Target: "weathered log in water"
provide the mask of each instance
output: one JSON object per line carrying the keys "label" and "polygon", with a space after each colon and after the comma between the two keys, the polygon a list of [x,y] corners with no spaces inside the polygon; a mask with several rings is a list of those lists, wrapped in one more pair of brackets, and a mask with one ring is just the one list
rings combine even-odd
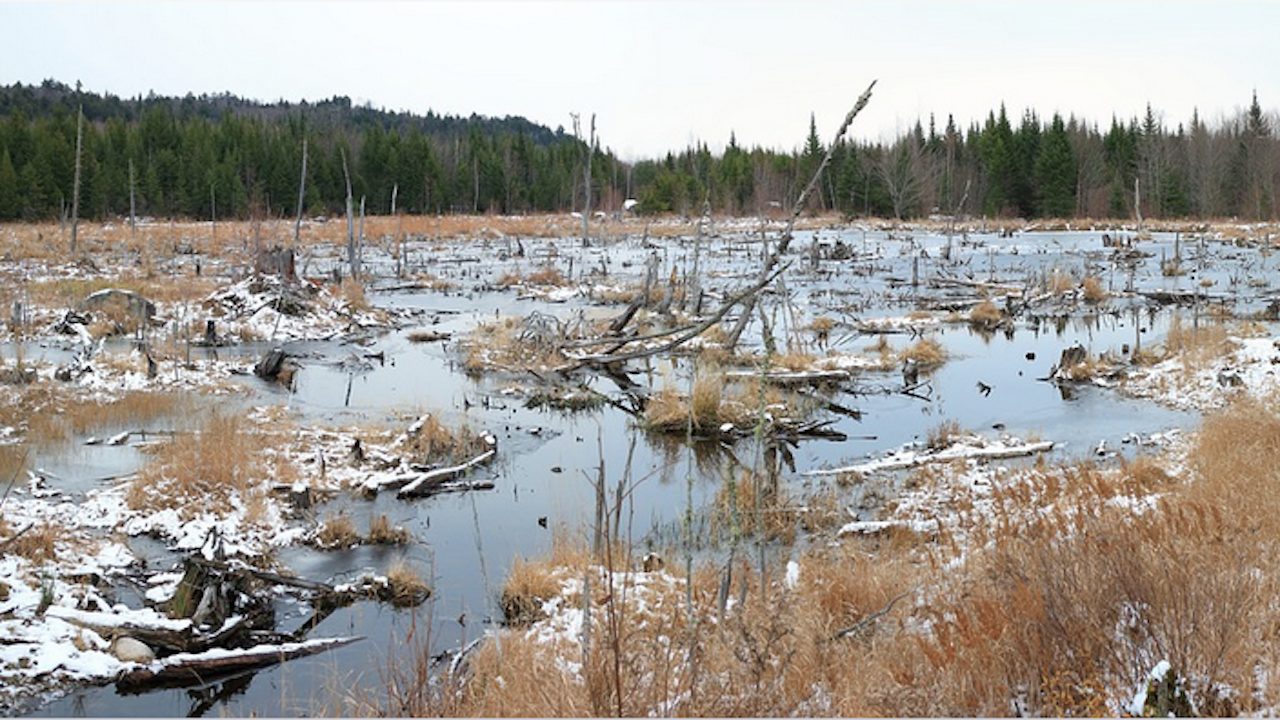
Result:
{"label": "weathered log in water", "polygon": [[744,379],[761,379],[767,382],[783,386],[825,384],[842,382],[851,379],[852,374],[846,370],[835,369],[831,370],[814,370],[800,371],[772,370],[765,372],[746,370],[735,370],[725,372],[726,377]]}
{"label": "weathered log in water", "polygon": [[451,482],[459,480],[472,470],[491,461],[496,455],[495,447],[461,464],[419,473],[398,491],[397,496],[401,498],[422,497],[452,490],[486,489],[494,484],[483,482],[465,482],[454,488],[450,486]]}
{"label": "weathered log in water", "polygon": [[218,676],[250,669],[262,668],[299,658],[317,654],[362,640],[362,636],[320,639],[302,642],[260,646],[243,650],[210,650],[200,653],[179,653],[123,674],[115,681],[120,692],[139,692],[162,686],[177,686],[207,682]]}

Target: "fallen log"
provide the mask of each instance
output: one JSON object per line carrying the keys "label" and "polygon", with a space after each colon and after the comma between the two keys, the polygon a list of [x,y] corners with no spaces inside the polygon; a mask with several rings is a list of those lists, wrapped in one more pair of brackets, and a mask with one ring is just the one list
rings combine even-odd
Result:
{"label": "fallen log", "polygon": [[414,480],[405,485],[398,491],[397,496],[402,498],[411,497],[416,497],[433,493],[438,488],[448,482],[459,478],[474,468],[486,464],[496,456],[496,449],[491,449],[459,465],[432,470],[418,475]]}
{"label": "fallen log", "polygon": [[122,674],[116,680],[117,687],[124,692],[136,692],[156,685],[167,684],[182,685],[208,682],[211,677],[245,670],[270,666],[290,660],[320,653],[362,640],[362,635],[353,637],[321,639],[297,643],[287,643],[276,645],[263,645],[243,650],[214,649],[198,653],[178,653]]}
{"label": "fallen log", "polygon": [[837,369],[831,370],[818,370],[796,371],[774,370],[766,372],[760,372],[748,370],[736,370],[725,372],[726,377],[742,379],[761,379],[778,385],[816,384],[845,381],[852,377],[848,371]]}
{"label": "fallen log", "polygon": [[855,465],[829,469],[821,469],[806,471],[803,475],[810,476],[852,474],[863,474],[879,471],[894,471],[939,462],[947,462],[960,459],[1005,459],[1017,457],[1024,457],[1052,450],[1055,445],[1053,441],[1034,442],[1010,444],[999,443],[983,446],[976,446],[960,443],[939,450],[919,452],[907,451],[893,454],[881,459]]}

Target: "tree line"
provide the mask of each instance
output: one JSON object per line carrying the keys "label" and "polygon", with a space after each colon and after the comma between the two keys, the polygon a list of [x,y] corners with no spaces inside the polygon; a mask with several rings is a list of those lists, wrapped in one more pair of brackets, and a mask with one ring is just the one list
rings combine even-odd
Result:
{"label": "tree line", "polygon": [[[627,198],[638,199],[638,212],[751,215],[789,208],[826,152],[812,115],[806,141],[793,151],[741,146],[733,134],[719,154],[702,142],[657,158],[624,163],[611,151],[558,127],[554,130],[519,117],[463,117],[386,112],[339,97],[315,103],[260,103],[225,95],[123,99],[47,81],[40,86],[0,86],[0,220],[43,220],[67,217],[74,193],[77,140],[80,144],[79,217],[104,219],[129,215],[206,218],[288,217],[295,213],[306,148],[305,214],[343,213],[349,175],[354,198],[371,214],[568,212],[585,208],[590,179],[591,208],[618,212]],[[1171,129],[1149,105],[1144,116],[1100,126],[1055,113],[1047,122],[1032,111],[1011,119],[1003,106],[961,130],[950,116],[940,129],[932,116],[889,142],[841,141],[810,205],[850,217],[918,218],[937,215],[1038,218],[1106,217],[1275,219],[1280,199],[1280,151],[1274,114],[1264,114],[1255,95],[1247,109],[1210,125],[1197,115]]]}

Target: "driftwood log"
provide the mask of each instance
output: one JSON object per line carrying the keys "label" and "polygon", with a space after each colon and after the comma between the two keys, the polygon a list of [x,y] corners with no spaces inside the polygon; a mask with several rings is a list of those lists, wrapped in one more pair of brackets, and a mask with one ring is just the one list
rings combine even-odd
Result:
{"label": "driftwood log", "polygon": [[210,650],[200,653],[179,653],[122,674],[115,682],[121,691],[136,691],[160,685],[181,685],[205,683],[214,677],[245,670],[266,667],[297,658],[313,655],[362,640],[362,635],[274,645],[264,645],[243,650]]}

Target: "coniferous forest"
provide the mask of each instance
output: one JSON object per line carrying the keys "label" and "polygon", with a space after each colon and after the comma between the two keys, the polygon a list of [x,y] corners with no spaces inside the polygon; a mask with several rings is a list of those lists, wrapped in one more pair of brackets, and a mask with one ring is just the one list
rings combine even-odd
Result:
{"label": "coniferous forest", "polygon": [[[50,79],[39,85],[0,86],[0,221],[65,218],[72,205],[77,139],[81,144],[80,218],[108,219],[135,212],[142,216],[208,219],[293,216],[306,147],[305,214],[340,214],[345,206],[348,175],[356,203],[363,199],[367,213],[522,213],[579,211],[585,207],[588,141],[577,132],[547,128],[520,117],[413,115],[354,105],[346,96],[312,103],[262,103],[227,95],[123,98],[87,93]],[[925,117],[892,142],[841,142],[811,207],[852,217],[922,218],[935,215],[1037,218],[1227,218],[1275,220],[1280,199],[1280,150],[1276,114],[1263,112],[1255,94],[1245,111],[1209,122],[1196,115],[1171,126],[1149,105],[1144,117],[1112,119],[1104,125],[1071,117],[1010,116],[1002,105],[980,122],[959,128],[952,118]],[[746,216],[790,206],[821,160],[827,143],[810,116],[807,136],[799,126],[797,151],[741,145],[732,134],[718,155],[703,142],[660,157],[624,163],[599,141],[590,149],[591,210],[618,211],[632,197],[639,213],[700,214],[708,204],[713,212]]]}

